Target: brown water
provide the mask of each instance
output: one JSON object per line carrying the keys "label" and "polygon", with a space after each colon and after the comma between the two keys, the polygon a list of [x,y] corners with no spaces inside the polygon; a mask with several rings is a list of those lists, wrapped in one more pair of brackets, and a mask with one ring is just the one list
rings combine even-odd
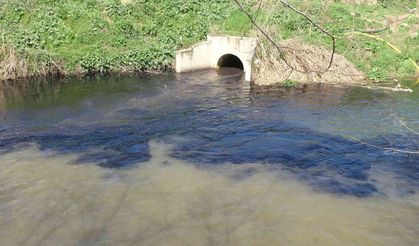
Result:
{"label": "brown water", "polygon": [[[137,169],[115,170],[104,169],[92,164],[79,166],[68,165],[76,156],[41,152],[34,146],[21,151],[1,156],[2,169],[0,173],[1,187],[0,199],[1,203],[0,236],[2,245],[417,245],[419,232],[419,196],[359,198],[318,193],[297,181],[288,172],[271,172],[266,166],[257,163],[238,165],[225,164],[209,170],[169,157],[170,147],[160,143],[151,143],[152,158]],[[244,179],[233,178],[249,168],[253,171],[252,175]],[[387,174],[383,173],[376,178],[386,184],[393,178]]]}
{"label": "brown water", "polygon": [[19,245],[171,245],[419,245],[419,174],[418,135],[419,129],[418,94],[391,93],[355,88],[316,87],[294,90],[255,90],[228,73],[219,75],[210,70],[176,77],[172,74],[145,78],[115,78],[76,82],[38,91],[35,98],[9,98],[0,125],[0,245],[10,246]]}

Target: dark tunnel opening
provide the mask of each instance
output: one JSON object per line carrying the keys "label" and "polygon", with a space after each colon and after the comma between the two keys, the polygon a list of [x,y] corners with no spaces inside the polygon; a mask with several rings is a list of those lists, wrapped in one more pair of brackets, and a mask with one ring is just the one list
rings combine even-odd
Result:
{"label": "dark tunnel opening", "polygon": [[218,67],[226,67],[237,68],[241,70],[244,70],[244,66],[241,60],[237,56],[230,54],[225,54],[227,55],[223,55],[218,61]]}

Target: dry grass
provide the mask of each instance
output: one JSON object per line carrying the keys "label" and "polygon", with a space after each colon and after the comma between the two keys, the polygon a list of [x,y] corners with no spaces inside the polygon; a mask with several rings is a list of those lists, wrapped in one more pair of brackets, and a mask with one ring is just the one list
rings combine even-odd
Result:
{"label": "dry grass", "polygon": [[121,2],[123,5],[127,5],[132,4],[133,0],[121,0]]}
{"label": "dry grass", "polygon": [[26,77],[28,77],[28,73],[29,73],[27,61],[21,58],[13,46],[6,45],[2,45],[0,48],[0,80],[8,80]]}
{"label": "dry grass", "polygon": [[22,53],[17,51],[14,46],[6,44],[2,44],[0,47],[0,81],[5,80],[13,80],[23,78],[35,77],[42,76],[61,75],[66,73],[63,67],[60,62],[55,61],[52,57],[48,57],[48,59],[38,59],[35,57],[31,57]]}
{"label": "dry grass", "polygon": [[[281,40],[277,29],[270,24],[276,11],[275,8],[283,8],[274,2],[269,1],[261,6],[266,12],[264,17],[258,21],[261,28],[277,45],[281,49],[282,57],[278,50],[265,36],[254,30],[253,35],[258,37],[260,44],[257,51],[254,69],[253,78],[255,84],[264,86],[268,85],[281,84],[285,85],[286,81],[293,81],[302,84],[318,83],[351,85],[356,84],[368,84],[365,74],[357,69],[355,65],[347,60],[343,55],[335,53],[332,65],[328,70],[330,62],[332,51],[324,47],[306,44],[297,39]],[[330,4],[330,1],[325,1],[326,5]]]}
{"label": "dry grass", "polygon": [[342,2],[344,2],[354,4],[365,4],[370,5],[377,4],[377,0],[342,0]]}
{"label": "dry grass", "polygon": [[305,44],[296,40],[286,40],[278,43],[288,64],[281,59],[278,51],[271,45],[262,41],[259,47],[254,74],[254,82],[258,85],[265,85],[280,84],[287,80],[295,81],[304,84],[314,83],[337,84],[367,84],[366,76],[361,72],[354,65],[341,55],[336,54],[331,67],[327,72],[324,72],[329,64],[331,51],[325,48],[317,46]]}

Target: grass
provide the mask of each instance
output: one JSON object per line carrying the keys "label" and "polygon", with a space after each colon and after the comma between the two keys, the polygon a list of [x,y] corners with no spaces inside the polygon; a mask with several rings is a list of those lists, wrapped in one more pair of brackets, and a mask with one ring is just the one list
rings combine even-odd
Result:
{"label": "grass", "polygon": [[[219,23],[234,11],[234,7],[229,0],[198,1],[194,0],[163,0],[147,1],[135,0],[129,1],[109,0],[1,0],[0,5],[0,62],[7,64],[27,64],[20,66],[1,66],[0,79],[4,79],[43,75],[54,71],[58,71],[65,74],[86,73],[90,74],[129,71],[163,70],[171,67],[176,49],[190,45],[205,38],[211,26]],[[9,54],[12,49],[13,59]]]}
{"label": "grass", "polygon": [[[407,15],[408,9],[416,8],[416,0],[389,0],[381,1],[376,5],[355,5],[341,2],[316,0],[308,1],[298,1],[294,0],[290,2],[332,33],[337,39],[337,52],[343,55],[352,62],[372,80],[387,80],[394,77],[411,77],[417,75],[417,70],[410,60],[419,62],[419,36],[414,34],[419,24],[418,17],[414,14],[399,23],[394,23],[397,17]],[[331,47],[330,39],[310,24],[301,16],[297,15],[290,10],[276,3],[275,7],[263,8],[265,18],[258,23],[265,23],[265,28],[274,29],[274,39],[278,41],[291,38],[301,40],[309,44]],[[401,50],[402,54],[398,54],[384,42],[359,35],[346,35],[350,32],[382,29],[386,26],[387,19],[393,22],[387,30],[374,34],[395,45]]]}
{"label": "grass", "polygon": [[0,78],[3,78],[5,80],[13,80],[15,79],[33,76],[45,76],[63,74],[64,72],[61,64],[58,58],[53,58],[50,54],[46,53],[41,50],[25,51],[19,51],[12,45],[8,45],[4,44],[0,46]]}
{"label": "grass", "polygon": [[298,82],[290,79],[285,79],[287,80],[284,80],[281,84],[282,87],[291,88],[296,87],[298,84]]}
{"label": "grass", "polygon": [[[209,32],[215,32],[236,35],[251,35],[255,33],[254,29],[248,18],[229,0],[155,0],[151,1],[133,0],[0,0],[0,79],[7,79],[54,74],[95,74],[100,73],[162,70],[171,68],[174,61],[175,50],[185,47],[204,39]],[[373,80],[386,80],[393,77],[409,77],[417,75],[415,68],[408,59],[419,62],[419,37],[412,34],[419,24],[419,19],[415,14],[402,21],[403,25],[392,23],[390,28],[376,35],[397,46],[403,53],[398,55],[382,41],[355,35],[347,35],[348,32],[382,28],[388,18],[393,20],[399,15],[407,15],[407,8],[416,8],[416,0],[381,0],[376,6],[354,5],[332,0],[290,0],[292,4],[306,13],[318,23],[332,32],[337,38],[337,51],[342,54]],[[244,5],[273,36],[274,40],[297,39],[312,44],[330,47],[330,40],[300,16],[279,4],[274,4],[270,1],[265,1],[260,10],[256,0],[243,0]]]}
{"label": "grass", "polygon": [[220,33],[238,36],[246,36],[250,34],[252,29],[252,24],[249,19],[245,14],[238,10],[236,10],[218,26],[212,26],[212,28],[211,32],[214,33],[220,32]]}

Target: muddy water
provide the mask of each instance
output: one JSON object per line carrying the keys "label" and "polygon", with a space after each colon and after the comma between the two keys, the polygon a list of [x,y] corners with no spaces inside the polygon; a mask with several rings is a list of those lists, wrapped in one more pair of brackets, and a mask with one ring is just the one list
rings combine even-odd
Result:
{"label": "muddy water", "polygon": [[419,129],[418,94],[392,93],[353,88],[312,87],[294,90],[272,90],[252,89],[230,71],[226,74],[205,71],[179,76],[170,74],[143,78],[112,78],[104,80],[78,81],[43,90],[34,97],[8,99],[0,126],[0,245],[417,245],[419,232],[419,179],[418,133]]}

